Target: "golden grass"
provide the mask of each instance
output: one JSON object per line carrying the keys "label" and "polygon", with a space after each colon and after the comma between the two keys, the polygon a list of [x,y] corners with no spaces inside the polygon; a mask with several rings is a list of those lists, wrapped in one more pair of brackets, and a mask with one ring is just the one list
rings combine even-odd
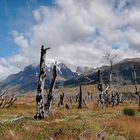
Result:
{"label": "golden grass", "polygon": [[[118,136],[125,136],[129,140],[133,140],[140,139],[140,113],[137,113],[137,115],[132,117],[125,116],[123,113],[123,109],[126,107],[130,107],[137,110],[137,104],[128,102],[120,105],[113,108],[111,107],[103,109],[97,107],[96,103],[91,102],[87,102],[87,106],[82,109],[77,109],[77,103],[73,103],[70,110],[66,110],[65,107],[57,108],[57,101],[53,105],[51,111],[48,117],[43,120],[34,120],[33,118],[35,114],[35,95],[28,95],[19,97],[15,104],[11,108],[7,109],[0,109],[0,140],[45,140],[51,136],[56,140],[77,140],[80,133],[86,131],[85,135],[87,140],[90,140],[92,136],[106,126],[107,126],[107,132],[112,136],[108,136],[106,139],[119,139]],[[11,119],[15,118],[20,115],[27,116],[27,118],[13,122],[10,122]],[[95,91],[91,86],[88,91]],[[71,90],[71,92],[76,89],[66,89],[67,91]],[[84,90],[86,91],[87,86]]]}

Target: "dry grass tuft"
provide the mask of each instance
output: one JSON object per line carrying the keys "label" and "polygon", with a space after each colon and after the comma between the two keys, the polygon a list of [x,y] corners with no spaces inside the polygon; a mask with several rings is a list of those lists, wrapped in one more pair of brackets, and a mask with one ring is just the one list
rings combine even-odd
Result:
{"label": "dry grass tuft", "polygon": [[[134,117],[128,116],[124,116],[123,111],[124,108],[128,108],[137,109],[137,104],[133,103],[125,103],[113,108],[111,107],[103,109],[97,107],[96,103],[92,102],[86,102],[87,106],[80,110],[76,108],[78,103],[73,103],[68,110],[63,107],[57,108],[57,101],[53,105],[51,111],[48,117],[41,121],[32,119],[35,114],[35,95],[29,95],[27,96],[23,96],[19,97],[14,106],[8,109],[0,109],[0,140],[44,140],[51,137],[55,140],[77,140],[80,133],[85,132],[83,137],[89,140],[94,137],[93,135],[98,132],[107,125],[107,131],[106,129],[108,135],[106,139],[114,140],[118,140],[122,137],[125,137],[130,140],[140,140],[140,113],[137,113]],[[21,115],[26,117],[25,119],[19,120],[15,122],[8,121]],[[94,91],[95,89],[89,86],[89,91]],[[73,89],[66,89],[67,93],[71,90],[73,93]],[[85,92],[87,89],[87,87],[84,87]]]}

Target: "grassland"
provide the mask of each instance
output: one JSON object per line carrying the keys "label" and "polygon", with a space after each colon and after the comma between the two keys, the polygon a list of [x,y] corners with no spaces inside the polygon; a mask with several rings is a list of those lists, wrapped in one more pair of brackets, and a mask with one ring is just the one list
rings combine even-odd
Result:
{"label": "grassland", "polygon": [[[33,118],[35,114],[35,93],[20,96],[16,102],[11,108],[7,109],[0,109],[0,140],[47,140],[51,136],[55,140],[78,140],[78,137],[81,132],[86,131],[85,140],[91,140],[95,135],[95,134],[105,127],[106,127],[107,136],[106,136],[105,140],[123,140],[124,138],[128,140],[140,140],[140,114],[137,110],[137,103],[128,101],[113,108],[111,107],[102,109],[97,107],[96,103],[92,101],[86,102],[88,106],[84,106],[83,109],[77,109],[77,103],[73,103],[68,111],[65,107],[57,107],[57,100],[53,105],[50,114],[43,120],[34,120]],[[135,109],[137,112],[135,116],[126,116],[123,114],[123,110],[125,107]],[[88,89],[90,91],[94,91],[94,87],[89,86],[88,88],[86,86],[84,90]],[[77,89],[65,89],[66,93],[75,91]],[[25,118],[15,121],[14,122],[14,118],[22,117],[20,116],[24,116]]]}

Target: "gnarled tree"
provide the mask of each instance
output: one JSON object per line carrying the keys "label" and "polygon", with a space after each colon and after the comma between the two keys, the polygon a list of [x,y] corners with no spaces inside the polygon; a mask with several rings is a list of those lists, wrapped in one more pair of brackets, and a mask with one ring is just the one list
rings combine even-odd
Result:
{"label": "gnarled tree", "polygon": [[13,105],[17,99],[16,95],[17,93],[18,92],[14,89],[8,89],[10,90],[6,89],[1,91],[0,92],[0,107],[3,108],[10,108],[12,105],[13,107]]}

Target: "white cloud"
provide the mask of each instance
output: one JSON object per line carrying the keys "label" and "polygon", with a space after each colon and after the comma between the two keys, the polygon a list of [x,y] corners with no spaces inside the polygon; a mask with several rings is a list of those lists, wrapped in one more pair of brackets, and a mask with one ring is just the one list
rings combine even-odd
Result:
{"label": "white cloud", "polygon": [[[41,45],[44,44],[47,48],[47,46],[51,47],[47,54],[47,60],[51,59],[51,60],[55,59],[66,63],[71,66],[92,66],[96,67],[102,65],[102,59],[105,53],[108,49],[112,49],[113,52],[119,54],[121,59],[128,57],[133,57],[140,56],[140,48],[139,50],[140,42],[140,24],[139,20],[140,16],[140,10],[137,5],[140,5],[140,1],[136,0],[118,0],[118,3],[114,0],[56,0],[56,5],[53,7],[42,6],[32,11],[35,24],[31,26],[28,30],[23,33],[18,31],[13,31],[12,33],[14,41],[19,47],[19,53],[6,59],[10,65],[10,66],[15,67],[20,69],[29,64],[34,63],[39,63],[40,51]],[[117,44],[118,46],[116,49],[111,47]],[[30,37],[25,35],[30,34]]]}
{"label": "white cloud", "polygon": [[12,31],[12,36],[13,34],[15,44],[16,44],[20,47],[22,47],[20,48],[24,51],[26,48],[27,50],[29,46],[28,41],[21,32],[21,35],[20,33],[16,31]]}
{"label": "white cloud", "polygon": [[140,52],[140,32],[139,32],[132,28],[128,28],[128,29],[125,33],[126,38],[130,48],[139,50]]}
{"label": "white cloud", "polygon": [[2,57],[1,59],[0,57],[0,73],[1,77],[0,75],[0,81],[7,77],[10,73],[11,74],[15,73],[20,70],[19,68],[15,66],[10,64],[7,59],[6,59]]}

